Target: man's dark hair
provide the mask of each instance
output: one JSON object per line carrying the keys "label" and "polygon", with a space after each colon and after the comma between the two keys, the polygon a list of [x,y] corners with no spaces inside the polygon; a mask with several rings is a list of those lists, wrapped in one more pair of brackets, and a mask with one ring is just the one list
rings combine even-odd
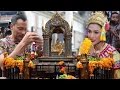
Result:
{"label": "man's dark hair", "polygon": [[120,14],[117,12],[113,12],[112,11],[111,16],[114,14]]}
{"label": "man's dark hair", "polygon": [[11,22],[11,24],[15,24],[16,23],[18,19],[22,19],[24,21],[28,20],[27,19],[26,15],[22,12],[19,11],[19,13],[18,11],[16,15],[12,17]]}
{"label": "man's dark hair", "polygon": [[9,30],[5,32],[5,36],[10,35],[11,35],[11,30]]}
{"label": "man's dark hair", "polygon": [[119,25],[120,23],[120,12],[118,15]]}
{"label": "man's dark hair", "polygon": [[4,32],[5,27],[1,27],[1,33],[5,33]]}

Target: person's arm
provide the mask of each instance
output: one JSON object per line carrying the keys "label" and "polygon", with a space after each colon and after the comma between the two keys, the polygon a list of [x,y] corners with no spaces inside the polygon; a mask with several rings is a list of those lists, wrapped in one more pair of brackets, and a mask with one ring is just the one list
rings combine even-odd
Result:
{"label": "person's arm", "polygon": [[[109,31],[112,33],[110,34],[112,34],[117,38],[119,38],[119,36],[117,32],[116,32],[118,28],[115,28],[115,26],[112,30],[111,27]],[[119,41],[120,41],[120,40],[119,39]]]}
{"label": "person's arm", "polygon": [[5,48],[6,46],[3,40],[1,38],[0,43],[0,69],[4,70],[3,69],[3,61],[4,57],[3,52],[5,52]]}
{"label": "person's arm", "polygon": [[[8,57],[10,57],[15,58],[16,56],[17,55],[23,52],[25,48],[25,44],[21,42],[16,46],[16,47],[13,52],[8,55]],[[3,68],[4,56],[3,54],[4,52],[0,55],[0,67],[3,71]]]}
{"label": "person's arm", "polygon": [[[21,41],[15,48],[12,53],[10,53],[8,57],[10,57],[15,58],[16,56],[17,55],[23,53],[26,47],[33,42],[40,43],[41,42],[41,38],[39,38],[39,37],[36,33],[32,32],[27,32],[26,34]],[[0,67],[3,67],[4,55],[3,56],[4,51],[0,56]]]}
{"label": "person's arm", "polygon": [[39,37],[35,32],[27,32],[25,36],[23,37],[22,41],[18,44],[14,50],[9,56],[10,57],[14,58],[15,56],[24,52],[26,47],[33,42],[39,43],[41,47],[41,41],[42,41]]}
{"label": "person's arm", "polygon": [[2,53],[0,56],[0,69],[3,70],[3,65],[4,55]]}
{"label": "person's arm", "polygon": [[120,55],[118,51],[114,51],[113,56],[115,62],[114,65],[114,79],[120,79]]}
{"label": "person's arm", "polygon": [[115,71],[114,69],[114,79],[120,79],[120,69],[116,69]]}
{"label": "person's arm", "polygon": [[15,48],[14,50],[11,54],[10,53],[8,57],[10,57],[15,58],[17,54],[18,55],[22,53],[23,52],[24,52],[26,45],[25,47],[25,43],[20,42]]}

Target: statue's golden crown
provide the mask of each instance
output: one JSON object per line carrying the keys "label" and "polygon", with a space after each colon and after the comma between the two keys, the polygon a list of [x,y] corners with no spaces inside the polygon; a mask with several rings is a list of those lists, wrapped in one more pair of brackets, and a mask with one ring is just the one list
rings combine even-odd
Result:
{"label": "statue's golden crown", "polygon": [[93,13],[92,14],[89,19],[87,23],[87,25],[88,25],[92,23],[96,23],[102,26],[104,26],[107,21],[107,18],[103,12],[104,11],[96,11]]}

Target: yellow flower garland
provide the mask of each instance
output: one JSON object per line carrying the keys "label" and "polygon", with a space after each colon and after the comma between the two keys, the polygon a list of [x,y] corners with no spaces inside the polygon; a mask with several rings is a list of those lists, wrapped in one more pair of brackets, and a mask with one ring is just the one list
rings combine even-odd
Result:
{"label": "yellow flower garland", "polygon": [[[24,66],[23,60],[16,60],[13,58],[8,57],[7,58],[8,54],[6,51],[4,54],[4,62],[3,63],[5,68],[6,66],[6,69],[11,68],[18,67],[20,69],[20,73],[22,73],[23,69],[23,64]],[[28,65],[28,67],[35,68],[35,65],[31,60]]]}
{"label": "yellow flower garland", "polygon": [[[93,76],[93,72],[95,68],[105,69],[109,70],[113,67],[114,61],[114,59],[112,58],[102,58],[98,61],[89,61],[88,67],[89,65],[88,69],[89,67],[90,76]],[[82,64],[79,60],[79,62],[77,62],[76,67],[79,68],[83,68]]]}
{"label": "yellow flower garland", "polygon": [[85,38],[81,44],[79,49],[79,53],[80,55],[83,54],[88,54],[89,51],[92,45],[92,43],[90,39],[89,38]]}

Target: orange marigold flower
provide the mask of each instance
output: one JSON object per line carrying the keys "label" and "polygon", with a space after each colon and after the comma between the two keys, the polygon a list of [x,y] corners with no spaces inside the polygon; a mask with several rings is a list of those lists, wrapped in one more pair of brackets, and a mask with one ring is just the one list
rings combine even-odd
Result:
{"label": "orange marigold flower", "polygon": [[83,66],[81,62],[79,60],[76,65],[77,68],[83,68]]}
{"label": "orange marigold flower", "polygon": [[63,65],[64,63],[64,61],[60,61],[59,63],[58,61],[58,65]]}

